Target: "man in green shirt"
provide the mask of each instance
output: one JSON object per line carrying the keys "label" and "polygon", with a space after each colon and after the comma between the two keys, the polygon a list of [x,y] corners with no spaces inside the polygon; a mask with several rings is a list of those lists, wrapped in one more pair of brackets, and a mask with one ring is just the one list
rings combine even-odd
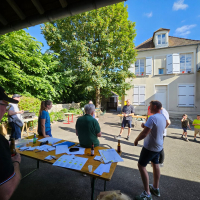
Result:
{"label": "man in green shirt", "polygon": [[196,141],[196,135],[199,133],[200,136],[200,115],[197,115],[197,119],[194,120],[192,125],[194,126],[194,141]]}
{"label": "man in green shirt", "polygon": [[97,120],[93,118],[94,112],[95,112],[95,108],[94,104],[86,104],[84,108],[86,114],[78,119],[76,123],[76,135],[78,136],[81,148],[82,147],[87,148],[91,148],[92,144],[93,143],[94,143],[94,147],[99,146],[99,142],[98,137],[101,137],[101,132],[99,124]]}

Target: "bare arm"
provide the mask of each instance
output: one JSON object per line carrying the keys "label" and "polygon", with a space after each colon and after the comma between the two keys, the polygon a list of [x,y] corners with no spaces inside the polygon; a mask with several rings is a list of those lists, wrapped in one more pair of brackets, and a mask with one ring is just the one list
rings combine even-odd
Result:
{"label": "bare arm", "polygon": [[184,120],[184,118],[182,118],[181,122],[185,121]]}
{"label": "bare arm", "polygon": [[147,127],[144,127],[144,129],[138,136],[135,140],[134,145],[137,146],[138,142],[143,139],[150,133],[151,129]]}
{"label": "bare arm", "polygon": [[166,120],[166,129],[171,123],[171,121],[170,120]]}
{"label": "bare arm", "polygon": [[97,137],[101,137],[101,132],[97,134]]}
{"label": "bare arm", "polygon": [[13,116],[11,115],[22,114],[25,112],[23,110],[15,112],[11,110],[9,110],[8,113],[8,115]]}
{"label": "bare arm", "polygon": [[1,186],[0,187],[0,199],[3,200],[9,200],[17,187],[20,182],[21,178],[20,168],[19,164],[21,162],[21,158],[19,154],[15,154],[17,155],[13,157],[12,160],[15,161],[15,160],[19,162],[19,163],[15,162],[13,164],[14,168],[15,176]]}
{"label": "bare arm", "polygon": [[189,123],[188,121],[188,126],[191,131],[191,128]]}
{"label": "bare arm", "polygon": [[48,137],[50,136],[46,135],[45,128],[45,123],[46,119],[41,119],[41,130],[44,137]]}

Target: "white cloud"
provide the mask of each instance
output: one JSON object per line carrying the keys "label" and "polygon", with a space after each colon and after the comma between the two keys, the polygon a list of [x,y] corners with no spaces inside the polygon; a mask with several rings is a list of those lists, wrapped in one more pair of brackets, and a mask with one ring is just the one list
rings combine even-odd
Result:
{"label": "white cloud", "polygon": [[152,17],[153,13],[151,12],[149,13],[148,13],[143,14],[149,18]]}
{"label": "white cloud", "polygon": [[173,10],[175,10],[176,11],[182,9],[180,10],[184,10],[187,9],[188,5],[186,4],[184,4],[184,0],[179,0],[175,2],[174,2],[173,6]]}
{"label": "white cloud", "polygon": [[196,27],[196,24],[191,24],[193,25],[185,25],[176,29],[175,34],[175,35],[185,37],[186,37],[192,32],[190,30],[195,27]]}

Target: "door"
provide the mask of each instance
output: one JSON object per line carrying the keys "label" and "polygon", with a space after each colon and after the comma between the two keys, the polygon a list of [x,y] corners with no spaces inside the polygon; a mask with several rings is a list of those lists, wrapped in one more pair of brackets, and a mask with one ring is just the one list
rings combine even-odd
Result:
{"label": "door", "polygon": [[166,108],[167,110],[167,86],[155,86],[155,94],[154,98],[155,97],[154,99],[160,101],[162,104],[163,108]]}

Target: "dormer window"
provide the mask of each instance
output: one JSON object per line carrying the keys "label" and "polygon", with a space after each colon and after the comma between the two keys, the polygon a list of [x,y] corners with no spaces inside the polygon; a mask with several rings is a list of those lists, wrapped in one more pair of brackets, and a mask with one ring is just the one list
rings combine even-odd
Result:
{"label": "dormer window", "polygon": [[157,35],[158,39],[158,45],[166,44],[166,34],[161,34]]}

